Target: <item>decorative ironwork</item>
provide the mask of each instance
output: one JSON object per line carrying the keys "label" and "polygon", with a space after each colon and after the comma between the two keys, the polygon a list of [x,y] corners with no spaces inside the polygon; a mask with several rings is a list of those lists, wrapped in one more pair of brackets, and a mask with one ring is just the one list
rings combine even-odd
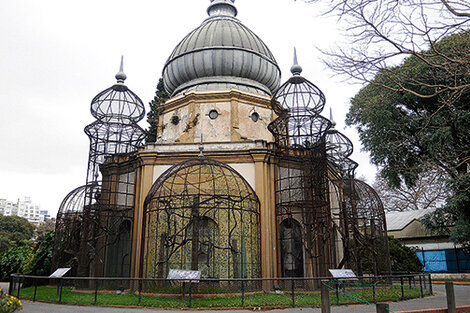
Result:
{"label": "decorative ironwork", "polygon": [[335,124],[330,114],[331,121],[319,115],[325,106],[325,97],[318,88],[300,75],[302,68],[298,65],[295,53],[291,79],[282,85],[272,100],[272,106],[279,117],[268,126],[275,139],[275,159],[277,170],[275,181],[276,195],[276,213],[278,229],[279,267],[282,277],[301,276],[310,277],[328,275],[328,269],[341,268],[347,265],[358,271],[360,276],[365,271],[376,273],[389,273],[385,261],[378,265],[379,258],[388,259],[388,249],[385,242],[387,238],[383,207],[375,192],[367,185],[353,179],[358,164],[349,158],[353,151],[353,145],[347,137],[335,129]]}
{"label": "decorative ironwork", "polygon": [[[124,83],[126,76],[123,71],[122,58],[120,70],[116,75],[117,83],[97,95],[91,102],[91,113],[98,120],[85,127],[85,132],[90,140],[89,160],[85,185],[71,192],[64,200],[59,210],[56,229],[56,248],[54,254],[55,266],[62,266],[64,262],[68,262],[66,258],[73,257],[76,261],[77,275],[84,276],[125,276],[129,274],[130,256],[130,237],[135,189],[135,170],[126,159],[117,161],[120,157],[136,150],[143,142],[145,133],[137,124],[143,117],[145,113],[144,105],[138,96],[131,91]],[[68,227],[71,222],[75,226],[75,220],[79,221],[80,228]],[[70,252],[62,257],[57,257],[70,247]]]}
{"label": "decorative ironwork", "polygon": [[276,194],[276,215],[278,228],[279,266],[283,277],[300,276],[311,277],[328,275],[328,269],[335,266],[333,251],[334,238],[332,237],[334,224],[331,217],[329,202],[328,174],[325,136],[331,125],[330,121],[318,114],[323,110],[325,103],[325,98],[322,92],[314,85],[300,75],[302,69],[297,63],[296,52],[294,58],[294,65],[291,69],[293,76],[279,88],[272,100],[272,106],[279,117],[268,126],[275,138],[277,172],[275,180]]}
{"label": "decorative ironwork", "polygon": [[379,197],[373,188],[364,182],[353,178],[349,178],[342,181],[344,198],[343,213],[343,227],[342,231],[344,239],[346,262],[349,268],[353,268],[360,277],[367,272],[376,275],[390,274],[391,270],[385,214],[383,205]]}
{"label": "decorative ironwork", "polygon": [[165,278],[170,269],[200,270],[203,277],[228,278],[255,278],[261,276],[260,251],[260,214],[259,201],[254,191],[244,178],[228,165],[205,157],[199,157],[175,165],[162,174],[153,185],[145,201],[144,264],[143,277]]}

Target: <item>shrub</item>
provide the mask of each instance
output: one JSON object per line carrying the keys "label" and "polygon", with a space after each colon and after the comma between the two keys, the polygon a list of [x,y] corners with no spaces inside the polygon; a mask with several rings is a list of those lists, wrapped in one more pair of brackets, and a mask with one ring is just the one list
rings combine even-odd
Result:
{"label": "shrub", "polygon": [[4,293],[2,289],[0,289],[0,313],[11,313],[16,312],[22,309],[22,305],[21,301],[17,298],[8,294]]}

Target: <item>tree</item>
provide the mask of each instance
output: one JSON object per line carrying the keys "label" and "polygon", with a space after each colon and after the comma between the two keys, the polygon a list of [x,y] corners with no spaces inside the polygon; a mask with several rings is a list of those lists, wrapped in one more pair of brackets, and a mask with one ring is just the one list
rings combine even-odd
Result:
{"label": "tree", "polygon": [[4,251],[13,246],[17,246],[21,244],[24,240],[30,240],[34,234],[35,226],[29,222],[24,218],[16,216],[6,216],[0,215],[0,251]]}
{"label": "tree", "polygon": [[[332,14],[339,17],[339,24],[344,26],[345,41],[339,46],[328,51],[322,51],[326,54],[325,63],[336,73],[358,81],[362,83],[372,83],[391,90],[409,93],[419,97],[426,98],[433,96],[446,96],[451,103],[454,96],[467,92],[470,87],[465,81],[437,81],[421,80],[417,77],[409,76],[411,85],[426,87],[422,90],[398,83],[396,79],[378,81],[374,79],[376,74],[387,75],[393,78],[398,74],[386,71],[389,67],[397,64],[405,57],[413,56],[420,62],[437,71],[448,68],[468,67],[470,62],[469,50],[458,56],[449,51],[444,51],[437,43],[450,35],[467,31],[470,27],[470,3],[466,0],[418,0],[408,1],[386,0],[304,0],[308,2],[326,3],[328,8],[326,14]],[[429,89],[434,90],[431,94]]]}
{"label": "tree", "polygon": [[156,142],[159,130],[158,127],[158,120],[161,113],[163,103],[170,97],[164,88],[163,79],[160,77],[159,81],[154,99],[149,103],[150,109],[147,115],[147,121],[150,125],[148,129],[146,129],[146,143]]}
{"label": "tree", "polygon": [[49,232],[40,237],[35,243],[30,252],[29,257],[25,261],[22,269],[24,274],[29,275],[43,276],[47,276],[51,274],[51,270],[52,258],[54,247],[54,232]]}
{"label": "tree", "polygon": [[379,171],[376,175],[373,187],[376,191],[384,204],[385,211],[403,211],[427,209],[435,209],[443,206],[448,196],[447,185],[446,181],[447,177],[441,172],[436,170],[431,170],[419,174],[414,186],[408,186],[404,183],[400,183],[400,186],[395,188],[389,186],[385,179],[381,175]]}
{"label": "tree", "polygon": [[[390,185],[397,188],[403,183],[410,187],[415,186],[421,174],[427,171],[436,170],[444,172],[449,178],[449,195],[445,205],[437,214],[447,217],[445,226],[436,214],[433,223],[426,224],[436,231],[455,226],[450,237],[454,242],[470,246],[470,173],[469,169],[470,157],[470,61],[470,32],[465,31],[448,36],[437,42],[430,49],[409,57],[400,65],[383,69],[375,77],[372,82],[362,89],[351,101],[351,105],[347,118],[347,125],[356,125],[362,144],[371,154],[371,161],[382,168],[381,174]],[[449,60],[467,60],[460,63],[449,63]],[[435,51],[442,52],[435,55]]]}
{"label": "tree", "polygon": [[393,237],[389,237],[389,247],[391,263],[393,272],[419,272],[423,270],[423,266],[419,260],[416,254],[416,250],[412,248],[408,247],[404,245],[397,239]]}
{"label": "tree", "polygon": [[53,219],[47,219],[37,227],[36,232],[36,236],[38,239],[51,232],[55,231],[55,222],[56,222],[55,218],[51,218]]}

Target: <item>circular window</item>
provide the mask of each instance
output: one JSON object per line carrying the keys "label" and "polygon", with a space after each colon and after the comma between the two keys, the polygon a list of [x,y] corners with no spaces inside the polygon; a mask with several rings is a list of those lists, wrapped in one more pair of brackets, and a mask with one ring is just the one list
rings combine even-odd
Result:
{"label": "circular window", "polygon": [[217,110],[211,110],[209,113],[210,120],[211,119],[216,119],[218,117],[219,113],[218,114]]}
{"label": "circular window", "polygon": [[253,112],[251,115],[251,118],[253,122],[257,122],[259,119],[259,114],[257,112]]}
{"label": "circular window", "polygon": [[171,123],[175,125],[177,125],[179,123],[180,119],[177,115],[175,115],[171,117]]}

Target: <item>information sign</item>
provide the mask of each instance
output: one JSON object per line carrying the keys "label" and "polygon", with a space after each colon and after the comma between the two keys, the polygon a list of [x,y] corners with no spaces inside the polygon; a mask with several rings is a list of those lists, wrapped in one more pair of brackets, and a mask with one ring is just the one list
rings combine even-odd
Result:
{"label": "information sign", "polygon": [[332,275],[334,278],[353,279],[357,279],[357,278],[354,272],[350,269],[329,269],[329,271]]}
{"label": "information sign", "polygon": [[167,279],[176,280],[181,280],[194,282],[198,282],[202,273],[199,271],[181,270],[171,269],[168,274]]}
{"label": "information sign", "polygon": [[60,278],[64,276],[71,268],[59,268],[48,277],[50,278]]}

